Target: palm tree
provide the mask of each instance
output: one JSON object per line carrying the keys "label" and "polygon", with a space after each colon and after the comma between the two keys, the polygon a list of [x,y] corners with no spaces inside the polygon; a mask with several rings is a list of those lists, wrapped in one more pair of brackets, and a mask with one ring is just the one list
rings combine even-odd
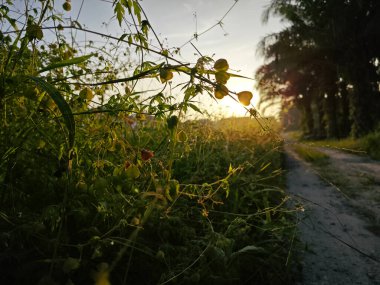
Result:
{"label": "palm tree", "polygon": [[[348,134],[348,122],[352,122],[351,131],[354,136],[360,136],[373,129],[374,123],[380,120],[379,109],[379,76],[378,72],[380,48],[380,32],[377,28],[380,23],[380,5],[378,0],[367,0],[347,1],[343,0],[327,1],[299,0],[292,1],[284,0],[273,0],[264,14],[264,21],[272,14],[278,14],[291,25],[276,35],[262,41],[260,49],[265,51],[264,55],[271,65],[277,64],[275,71],[277,79],[282,78],[281,84],[290,81],[293,90],[303,91],[303,108],[307,107],[310,101],[317,107],[314,115],[317,119],[320,134],[324,124],[323,117],[326,121],[326,129],[328,137],[336,137]],[[303,75],[294,77],[302,80],[288,80],[289,74]],[[257,75],[258,79],[266,78],[261,75],[265,69],[259,69]],[[348,94],[346,86],[352,85],[354,90]],[[306,91],[304,80],[308,80]],[[265,85],[259,82],[259,88]],[[350,110],[350,119],[347,111]]]}

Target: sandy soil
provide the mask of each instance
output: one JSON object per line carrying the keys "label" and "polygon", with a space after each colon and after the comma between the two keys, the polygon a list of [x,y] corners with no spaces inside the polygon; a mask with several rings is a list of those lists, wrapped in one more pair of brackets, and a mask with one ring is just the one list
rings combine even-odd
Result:
{"label": "sandy soil", "polygon": [[[300,159],[292,150],[291,145],[287,143],[285,147],[287,158],[286,162],[288,171],[287,178],[287,186],[289,194],[293,197],[293,204],[302,207],[304,211],[298,213],[300,239],[304,243],[303,262],[303,281],[299,284],[337,285],[342,284],[346,285],[353,284],[380,284],[380,237],[368,230],[368,221],[356,211],[351,201],[335,187],[323,181],[311,166]],[[368,166],[369,171],[373,171],[372,165],[363,166],[358,164],[353,171],[357,171]],[[361,195],[360,200],[364,201],[365,195]],[[340,163],[349,165],[347,161]],[[374,169],[375,174],[380,172]]]}

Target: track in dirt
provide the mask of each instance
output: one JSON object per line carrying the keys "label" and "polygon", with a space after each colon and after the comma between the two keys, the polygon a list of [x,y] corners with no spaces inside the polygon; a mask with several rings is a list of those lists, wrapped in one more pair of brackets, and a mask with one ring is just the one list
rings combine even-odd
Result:
{"label": "track in dirt", "polygon": [[367,223],[357,215],[345,196],[332,186],[321,180],[310,165],[302,161],[292,150],[288,143],[285,147],[286,155],[286,165],[288,170],[287,179],[287,185],[288,193],[292,196],[294,203],[303,205],[304,211],[298,214],[300,239],[304,244],[305,248],[303,260],[303,284],[307,285],[314,284],[322,285],[332,284],[336,285],[343,284],[380,284],[380,238],[366,229]]}

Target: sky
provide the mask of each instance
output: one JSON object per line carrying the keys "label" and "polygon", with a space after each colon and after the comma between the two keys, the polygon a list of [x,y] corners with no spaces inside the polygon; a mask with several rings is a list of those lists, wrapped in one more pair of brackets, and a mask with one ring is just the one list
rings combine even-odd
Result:
{"label": "sky", "polygon": [[[141,0],[140,3],[147,15],[150,24],[166,47],[182,47],[180,61],[195,63],[199,55],[193,46],[188,42],[195,33],[200,34],[219,22],[229,9],[234,6],[222,22],[222,27],[218,26],[191,41],[202,55],[212,56],[216,60],[223,57],[228,60],[231,72],[237,73],[244,76],[253,78],[255,70],[263,63],[263,58],[257,54],[257,45],[264,36],[279,31],[286,25],[273,16],[267,24],[262,24],[262,13],[269,4],[271,0]],[[118,36],[123,33],[118,24],[114,14],[111,0],[75,0],[71,0],[72,8],[70,12],[63,11],[61,7],[65,0],[56,0],[55,3],[58,9],[63,12],[64,17],[77,20],[84,26],[90,29]],[[203,102],[206,107],[216,113],[220,112],[226,115],[245,115],[245,110],[241,105],[225,97],[216,104],[212,99],[207,99]],[[226,85],[230,90],[238,92],[247,90],[253,92],[254,96],[252,102],[256,105],[259,98],[258,92],[254,89],[255,82],[252,80],[231,78]]]}
{"label": "sky", "polygon": [[[223,25],[216,27],[192,41],[196,48],[204,55],[213,56],[214,59],[223,58],[228,60],[230,67],[230,71],[253,79],[255,70],[263,63],[263,59],[257,52],[257,46],[260,40],[267,35],[281,30],[286,25],[273,16],[267,24],[262,24],[262,13],[269,4],[271,0],[145,0],[141,0],[141,5],[147,15],[149,22],[166,47],[181,47],[181,60],[188,62],[195,62],[198,57],[197,52],[191,44],[182,45],[191,39],[195,33],[200,34],[219,22],[229,9],[233,6],[233,8],[223,20]],[[118,29],[117,21],[114,17],[112,5],[103,0],[84,0],[82,9],[78,21],[93,29],[104,29],[111,33]],[[239,104],[228,98],[224,98],[216,103],[210,99],[205,100],[204,107],[212,106],[213,112],[239,116],[246,113],[245,109]],[[253,92],[254,96],[252,101],[255,106],[259,99],[259,94],[254,88],[255,82],[252,80],[231,78],[227,84],[228,89],[237,92],[246,90]],[[82,1],[72,0],[72,10],[68,16],[76,19]],[[109,23],[107,27],[99,27],[103,21]]]}
{"label": "sky", "polygon": [[[223,27],[217,26],[192,42],[203,55],[215,55],[213,59],[224,58],[228,60],[232,72],[239,71],[239,74],[252,78],[256,69],[263,63],[263,58],[256,52],[259,41],[266,35],[280,30],[285,26],[277,19],[273,19],[267,25],[262,24],[262,13],[271,1],[265,0],[239,0],[223,21]],[[144,0],[142,3],[150,19],[151,24],[158,27],[158,32],[173,46],[181,46],[189,40],[195,32],[199,34],[218,23],[235,2],[235,0],[168,0],[164,1],[150,0]],[[254,92],[254,102],[255,106],[259,98],[257,91],[253,89],[255,82],[251,80],[230,79],[227,85],[229,89],[237,92],[245,90]],[[246,112],[242,106],[231,100],[225,98],[218,104],[223,113],[242,115]],[[196,51],[190,43],[182,48],[182,54],[186,59],[191,58]]]}

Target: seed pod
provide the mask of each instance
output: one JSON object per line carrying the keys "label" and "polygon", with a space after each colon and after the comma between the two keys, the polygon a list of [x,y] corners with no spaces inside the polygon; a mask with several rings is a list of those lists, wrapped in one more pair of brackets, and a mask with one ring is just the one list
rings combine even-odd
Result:
{"label": "seed pod", "polygon": [[219,71],[215,73],[215,78],[216,82],[222,84],[226,84],[230,77],[230,76],[227,72],[223,71]]}
{"label": "seed pod", "polygon": [[250,105],[250,102],[253,97],[253,94],[251,92],[247,91],[241,91],[243,92],[239,92],[237,95],[240,102],[241,103],[246,106]]}
{"label": "seed pod", "polygon": [[168,69],[164,68],[160,70],[160,79],[162,83],[164,83],[172,79],[173,77],[173,72]]}
{"label": "seed pod", "polygon": [[219,84],[221,85],[216,86],[214,90],[214,94],[215,98],[219,99],[223,99],[224,97],[228,95],[229,91],[227,87],[225,85]]}
{"label": "seed pod", "polygon": [[62,6],[65,11],[71,11],[71,3],[68,1],[66,1]]}
{"label": "seed pod", "polygon": [[227,61],[228,60],[221,58],[223,59],[218,59],[214,64],[214,69],[217,71],[227,71],[229,69],[229,65]]}
{"label": "seed pod", "polygon": [[90,88],[86,87],[80,91],[79,96],[82,99],[88,100],[89,101],[93,99],[94,95],[93,91]]}
{"label": "seed pod", "polygon": [[127,168],[125,172],[127,177],[133,179],[135,179],[139,177],[141,173],[140,172],[137,166],[132,164],[133,165],[131,165]]}

